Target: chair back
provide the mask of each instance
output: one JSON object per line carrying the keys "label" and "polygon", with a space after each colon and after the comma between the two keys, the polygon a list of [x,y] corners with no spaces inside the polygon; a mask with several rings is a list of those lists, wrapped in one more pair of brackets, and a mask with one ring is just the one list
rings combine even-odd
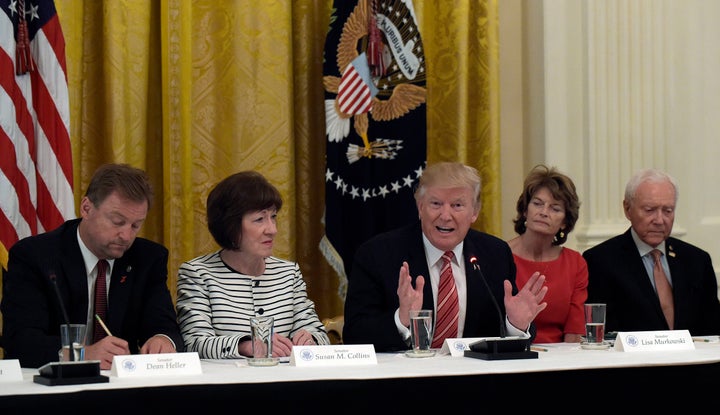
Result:
{"label": "chair back", "polygon": [[325,327],[327,333],[330,340],[331,344],[343,344],[342,335],[343,328],[344,322],[344,315],[340,315],[331,318],[327,318],[322,321]]}

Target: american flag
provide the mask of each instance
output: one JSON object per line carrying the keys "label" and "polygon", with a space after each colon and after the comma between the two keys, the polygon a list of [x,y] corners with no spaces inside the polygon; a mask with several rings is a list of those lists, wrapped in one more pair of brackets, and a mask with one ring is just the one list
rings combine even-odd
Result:
{"label": "american flag", "polygon": [[338,89],[338,102],[340,110],[347,115],[352,115],[369,112],[372,105],[372,98],[376,96],[378,91],[370,77],[370,70],[367,61],[366,53],[362,53],[349,65],[343,74]]}
{"label": "american flag", "polygon": [[323,69],[323,84],[325,88],[326,148],[324,235],[318,247],[340,278],[339,294],[344,295],[354,253],[360,244],[376,234],[416,221],[417,215],[413,193],[418,179],[426,164],[426,77],[423,45],[412,0],[334,0],[325,46]]}
{"label": "american flag", "polygon": [[0,0],[0,113],[0,258],[3,268],[7,267],[8,251],[13,244],[24,237],[51,230],[66,220],[75,217],[73,190],[72,154],[69,133],[69,107],[64,38],[53,0]]}

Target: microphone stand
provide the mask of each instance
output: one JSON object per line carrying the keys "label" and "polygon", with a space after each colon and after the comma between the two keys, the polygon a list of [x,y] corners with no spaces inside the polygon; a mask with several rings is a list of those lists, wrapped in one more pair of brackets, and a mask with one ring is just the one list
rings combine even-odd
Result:
{"label": "microphone stand", "polygon": [[[100,361],[96,360],[86,361],[76,361],[72,344],[69,351],[69,362],[50,362],[38,368],[39,374],[33,377],[33,382],[48,386],[81,384],[96,383],[105,383],[109,382],[109,377],[100,375]],[[58,287],[55,274],[51,273],[49,277],[53,285],[63,316],[65,324],[70,325],[70,320]]]}
{"label": "microphone stand", "polygon": [[511,337],[507,337],[507,333],[504,316],[496,299],[482,271],[477,263],[477,258],[473,256],[469,259],[473,270],[477,272],[485,287],[499,316],[500,328],[500,338],[490,339],[482,339],[469,345],[470,350],[464,350],[464,357],[476,358],[484,360],[530,359],[534,359],[538,358],[538,353],[530,350],[530,339],[516,336]]}

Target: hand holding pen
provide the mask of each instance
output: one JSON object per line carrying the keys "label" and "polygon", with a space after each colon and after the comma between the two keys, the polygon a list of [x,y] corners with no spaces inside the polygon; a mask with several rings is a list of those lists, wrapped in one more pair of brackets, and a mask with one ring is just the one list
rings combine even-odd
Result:
{"label": "hand holding pen", "polygon": [[128,342],[123,339],[113,336],[106,324],[102,320],[98,315],[94,316],[107,335],[108,336],[90,345],[86,345],[85,356],[86,360],[96,360],[100,361],[100,368],[103,370],[107,370],[111,369],[113,357],[117,355],[129,355],[130,353]]}

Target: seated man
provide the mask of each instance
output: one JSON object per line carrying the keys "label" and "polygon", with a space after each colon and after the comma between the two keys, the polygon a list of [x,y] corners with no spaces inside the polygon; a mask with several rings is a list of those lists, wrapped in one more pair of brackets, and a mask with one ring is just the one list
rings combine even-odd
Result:
{"label": "seated man", "polygon": [[589,274],[588,297],[587,302],[607,303],[606,320],[606,331],[650,331],[674,329],[687,329],[693,335],[720,335],[720,303],[718,299],[716,278],[710,255],[706,251],[671,236],[677,200],[677,185],[674,179],[666,173],[652,169],[638,171],[627,183],[623,203],[624,212],[631,225],[627,231],[585,251],[583,255],[587,261]]}
{"label": "seated man", "polygon": [[[125,165],[110,164],[101,167],[96,171],[80,204],[81,218],[67,221],[56,229],[43,234],[27,237],[14,244],[9,251],[8,269],[4,279],[1,309],[3,316],[3,333],[6,358],[19,360],[22,367],[38,367],[52,361],[58,361],[58,352],[61,347],[60,325],[66,323],[64,308],[70,323],[86,324],[88,329],[85,360],[99,360],[101,369],[110,369],[113,356],[135,353],[158,353],[183,351],[184,347],[171,297],[167,285],[167,269],[168,251],[162,245],[136,237],[145,219],[152,200],[152,190],[144,171]],[[95,324],[95,313],[102,314],[111,335]]]}
{"label": "seated man", "polygon": [[510,248],[502,239],[471,229],[480,211],[480,177],[474,168],[458,163],[440,163],[430,166],[423,172],[415,195],[420,221],[414,224],[378,235],[361,245],[354,257],[345,304],[343,339],[345,344],[373,344],[377,352],[407,350],[409,343],[410,310],[434,309],[434,333],[433,348],[439,348],[445,338],[501,336],[505,334],[532,337],[536,334],[532,321],[547,305],[543,300],[548,288],[544,286],[545,276],[536,271],[519,292],[515,284],[516,269]]}

